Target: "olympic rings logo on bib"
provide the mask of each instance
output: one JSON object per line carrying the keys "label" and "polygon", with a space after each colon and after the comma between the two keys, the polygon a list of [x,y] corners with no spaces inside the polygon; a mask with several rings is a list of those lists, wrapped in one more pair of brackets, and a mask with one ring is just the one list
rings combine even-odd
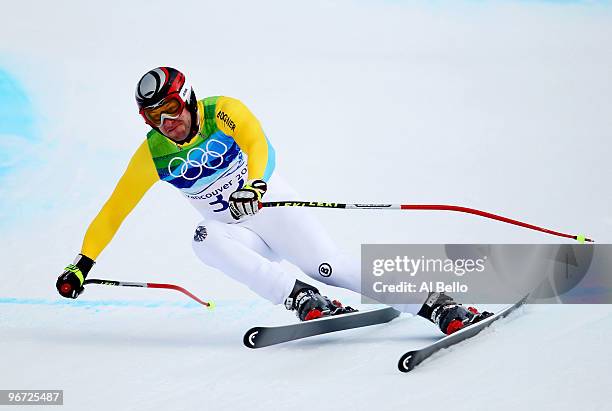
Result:
{"label": "olympic rings logo on bib", "polygon": [[[199,178],[205,169],[216,170],[223,164],[224,158],[223,156],[227,153],[228,149],[227,145],[218,140],[212,139],[206,143],[206,150],[199,147],[192,148],[187,154],[186,159],[180,157],[176,157],[171,160],[168,165],[168,171],[170,175],[176,178],[183,178],[187,180],[195,180]],[[222,149],[218,151],[214,149],[213,143],[217,144]],[[173,164],[178,166],[173,170]],[[177,162],[182,164],[179,167]]]}

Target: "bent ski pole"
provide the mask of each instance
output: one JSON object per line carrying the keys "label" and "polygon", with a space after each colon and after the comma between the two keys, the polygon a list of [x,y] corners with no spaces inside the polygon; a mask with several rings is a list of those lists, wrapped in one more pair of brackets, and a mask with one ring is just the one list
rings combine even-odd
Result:
{"label": "bent ski pole", "polygon": [[276,201],[274,202],[262,202],[260,207],[309,207],[324,208],[347,209],[382,209],[405,210],[424,210],[447,211],[453,211],[471,214],[511,224],[533,230],[557,236],[576,240],[582,243],[587,242],[593,242],[595,241],[582,235],[572,235],[544,228],[477,209],[459,206],[449,205],[421,204],[354,204],[334,203],[295,201]]}
{"label": "bent ski pole", "polygon": [[114,286],[148,288],[169,289],[181,292],[197,302],[205,306],[210,309],[213,309],[215,306],[212,301],[208,302],[202,300],[184,288],[183,287],[171,284],[151,283],[133,282],[117,281],[113,280],[97,279],[86,279],[82,285],[95,284]]}

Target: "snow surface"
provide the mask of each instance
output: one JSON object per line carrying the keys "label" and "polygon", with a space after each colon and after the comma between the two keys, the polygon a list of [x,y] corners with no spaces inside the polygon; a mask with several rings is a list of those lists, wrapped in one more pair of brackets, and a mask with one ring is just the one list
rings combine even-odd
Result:
{"label": "snow surface", "polygon": [[[395,369],[399,355],[440,337],[434,327],[420,319],[403,316],[389,324],[328,335],[255,351],[242,347],[242,333],[253,326],[294,322],[294,315],[257,298],[250,291],[202,265],[191,253],[190,238],[199,217],[172,187],[158,184],[134,211],[96,265],[91,277],[179,284],[219,305],[212,313],[170,291],[91,286],[77,301],[65,301],[55,293],[55,278],[78,251],[86,226],[99,210],[146,131],[133,102],[134,81],[147,69],[166,64],[186,70],[199,96],[226,94],[243,100],[260,119],[277,152],[280,172],[310,201],[446,203],[471,206],[572,233],[585,233],[604,243],[612,241],[611,157],[612,103],[612,11],[608,2],[422,2],[418,1],[210,2],[40,2],[29,0],[2,4],[0,59],[2,104],[20,102],[34,123],[20,135],[13,115],[0,117],[0,220],[2,271],[0,293],[0,389],[65,389],[65,410],[314,409],[508,409],[611,409],[607,398],[612,360],[612,306],[529,306],[467,343],[437,355],[406,376]],[[335,239],[357,255],[360,243],[552,243],[558,239],[475,217],[441,213],[392,213],[316,210]],[[325,292],[357,305],[357,295],[323,286]]]}

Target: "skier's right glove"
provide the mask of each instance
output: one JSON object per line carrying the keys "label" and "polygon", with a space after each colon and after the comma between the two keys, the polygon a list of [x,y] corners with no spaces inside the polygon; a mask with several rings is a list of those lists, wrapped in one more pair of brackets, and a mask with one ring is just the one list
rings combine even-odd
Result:
{"label": "skier's right glove", "polygon": [[232,193],[229,198],[229,207],[231,215],[235,220],[239,220],[244,217],[256,214],[259,210],[260,201],[267,190],[267,183],[262,180],[254,180],[249,182],[243,187]]}
{"label": "skier's right glove", "polygon": [[57,278],[56,287],[60,295],[66,298],[76,298],[84,291],[83,284],[88,273],[95,263],[95,261],[84,255],[79,254],[73,263],[67,266],[62,274]]}

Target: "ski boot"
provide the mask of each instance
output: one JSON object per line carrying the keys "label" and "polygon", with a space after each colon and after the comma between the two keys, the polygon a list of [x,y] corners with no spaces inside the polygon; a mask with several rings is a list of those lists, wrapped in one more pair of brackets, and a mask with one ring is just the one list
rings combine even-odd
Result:
{"label": "ski boot", "polygon": [[298,318],[302,321],[307,321],[323,317],[349,313],[358,311],[348,306],[344,307],[339,301],[335,300],[331,301],[328,297],[320,295],[319,289],[297,280],[290,295],[285,301],[285,307],[289,310],[295,311]]}
{"label": "ski boot", "polygon": [[480,313],[475,307],[468,307],[467,309],[460,304],[456,303],[452,298],[443,293],[431,292],[417,315],[418,315],[436,324],[444,334],[449,335],[465,327],[478,322],[494,314],[486,311]]}

